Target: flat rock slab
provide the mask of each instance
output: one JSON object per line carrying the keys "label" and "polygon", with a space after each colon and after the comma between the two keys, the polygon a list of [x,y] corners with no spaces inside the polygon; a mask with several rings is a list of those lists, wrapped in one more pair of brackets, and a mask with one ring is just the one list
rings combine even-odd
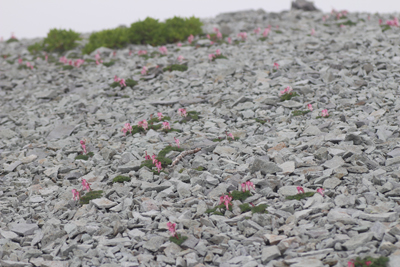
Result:
{"label": "flat rock slab", "polygon": [[105,198],[101,198],[99,199],[93,199],[92,201],[95,206],[102,209],[103,208],[110,208],[116,206],[118,203],[111,201]]}
{"label": "flat rock slab", "polygon": [[20,235],[26,236],[27,235],[32,235],[36,229],[37,230],[39,228],[37,224],[33,224],[19,223],[21,224],[17,224],[13,225],[11,229],[10,230]]}
{"label": "flat rock slab", "polygon": [[364,245],[372,239],[373,235],[373,233],[369,232],[368,233],[364,233],[354,236],[344,243],[343,244],[342,246],[347,250],[353,250]]}
{"label": "flat rock slab", "polygon": [[69,136],[73,131],[75,129],[76,125],[58,125],[51,131],[47,137],[50,140],[57,139],[61,138],[65,136]]}
{"label": "flat rock slab", "polygon": [[251,173],[258,172],[256,171],[261,171],[261,173],[265,174],[281,172],[284,171],[279,166],[272,162],[267,161],[263,159],[258,158],[254,160],[254,161],[250,168]]}

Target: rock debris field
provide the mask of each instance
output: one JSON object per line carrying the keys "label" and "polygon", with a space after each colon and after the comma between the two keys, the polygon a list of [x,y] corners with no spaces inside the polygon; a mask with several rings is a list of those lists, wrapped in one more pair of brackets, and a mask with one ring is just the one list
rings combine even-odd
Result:
{"label": "rock debris field", "polygon": [[[142,45],[116,50],[101,47],[90,55],[81,56],[79,52],[89,35],[85,35],[79,47],[64,54],[67,59],[78,53],[85,61],[84,65],[67,70],[61,65],[31,56],[26,48],[37,40],[0,43],[0,52],[9,56],[0,60],[0,266],[257,266],[294,267],[345,266],[357,257],[389,257],[388,266],[400,266],[400,140],[399,136],[400,108],[400,28],[393,26],[384,31],[377,21],[393,19],[393,14],[350,13],[341,18],[319,12],[289,11],[274,14],[258,10],[223,14],[203,20],[205,33],[213,33],[216,26],[226,39],[231,36],[232,43],[214,44],[206,37],[195,36],[193,43],[167,44],[168,54],[147,59],[136,54],[138,50],[158,51],[158,47]],[[201,148],[198,152],[185,155],[176,165],[163,167],[160,174],[156,168],[140,167],[146,155],[156,155],[167,146],[176,147],[175,138],[179,139],[181,148],[186,151]],[[124,136],[121,130],[127,122],[135,126],[140,121],[156,118],[158,112],[170,117],[169,123],[175,131],[149,130]],[[219,204],[220,197],[240,188],[247,180],[256,185],[246,200],[232,200],[228,210],[212,213],[205,212]],[[72,197],[71,189],[81,190],[84,178],[93,191],[103,190],[101,197],[82,205]],[[169,240],[168,222],[176,223],[176,233],[189,238],[179,246]],[[298,185],[309,193],[323,187],[324,195],[318,193],[301,200],[290,200],[285,197],[296,195]],[[239,208],[243,203],[266,204],[268,213],[255,213]],[[133,87],[109,87],[115,76],[139,82]],[[162,68],[176,63],[179,55],[189,70],[166,72]],[[184,122],[178,112],[180,108],[197,112],[200,118]],[[87,150],[95,154],[87,160],[74,160],[82,151],[80,140],[85,140]],[[289,86],[299,95],[282,102],[278,93]],[[109,67],[93,62],[97,51],[104,62],[114,60],[115,64]],[[18,55],[33,64],[34,68],[18,68]],[[218,48],[225,58],[210,61],[209,54],[214,54]],[[129,176],[130,182],[112,183],[117,175]],[[307,111],[307,104],[312,104],[312,112],[294,117],[293,111]],[[173,160],[182,152],[172,151],[165,156]],[[263,39],[261,32],[271,24],[268,36]],[[142,66],[148,67],[148,73],[141,75]],[[237,35],[247,31],[247,40]],[[325,108],[330,117],[320,117]],[[226,133],[232,133],[236,140],[227,137]],[[252,32],[259,27],[261,33]]]}

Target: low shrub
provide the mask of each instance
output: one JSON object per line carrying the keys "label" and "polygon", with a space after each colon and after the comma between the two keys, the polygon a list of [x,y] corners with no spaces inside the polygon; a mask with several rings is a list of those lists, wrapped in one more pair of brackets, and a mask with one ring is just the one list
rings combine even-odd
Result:
{"label": "low shrub", "polygon": [[83,48],[82,53],[89,54],[95,50],[100,47],[105,47],[113,49],[118,48],[122,48],[130,43],[128,33],[128,29],[126,28],[119,27],[114,29],[109,29],[97,32],[91,34],[89,38],[89,43]]}
{"label": "low shrub", "polygon": [[[77,45],[76,41],[81,39],[80,34],[76,32],[71,30],[55,29],[51,29],[47,35],[47,36],[43,41],[44,50],[45,50],[49,52],[55,52],[62,53],[66,51],[70,50],[76,47]],[[40,47],[40,44],[34,45],[36,48]]]}

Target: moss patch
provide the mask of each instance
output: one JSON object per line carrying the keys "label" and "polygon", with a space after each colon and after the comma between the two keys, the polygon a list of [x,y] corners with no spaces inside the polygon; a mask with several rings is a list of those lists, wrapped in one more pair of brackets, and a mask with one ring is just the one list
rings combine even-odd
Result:
{"label": "moss patch", "polygon": [[182,173],[184,173],[182,172],[186,169],[183,168],[177,172]]}
{"label": "moss patch", "polygon": [[89,159],[89,157],[93,157],[94,153],[92,152],[90,152],[85,155],[79,155],[75,157],[75,160],[85,160],[85,161]]}
{"label": "moss patch", "polygon": [[70,65],[66,65],[61,68],[64,70],[70,70],[74,69],[74,67]]}
{"label": "moss patch", "polygon": [[85,204],[89,204],[89,201],[94,199],[101,198],[103,191],[101,190],[97,191],[91,191],[87,193],[83,196],[80,199],[80,203],[81,205]]}
{"label": "moss patch", "polygon": [[185,65],[175,64],[168,66],[163,69],[163,71],[180,71],[182,72],[187,70],[189,68]]}
{"label": "moss patch", "polygon": [[251,208],[251,210],[253,214],[256,213],[267,213],[269,212],[265,209],[269,206],[266,204],[261,204],[257,206]]}
{"label": "moss patch", "polygon": [[259,38],[260,41],[264,41],[268,39],[268,37],[263,37]]}
{"label": "moss patch", "polygon": [[[185,150],[182,148],[175,147],[171,146],[168,146],[159,152],[156,158],[160,163],[161,161],[161,166],[164,168],[171,164],[172,162],[173,161],[165,156],[171,151],[178,151],[180,152]],[[146,160],[141,163],[140,168],[144,167],[148,167],[151,171],[153,169],[151,168],[157,167],[153,164],[152,160]]]}
{"label": "moss patch", "polygon": [[350,26],[354,26],[358,24],[355,22],[350,21],[352,20],[347,20],[346,22],[340,23],[335,23],[339,26],[341,25]]}
{"label": "moss patch", "polygon": [[199,120],[199,117],[200,113],[196,111],[188,111],[186,117],[182,117],[184,118],[179,122],[181,123],[185,123],[189,121],[195,121]]}
{"label": "moss patch", "polygon": [[250,203],[246,203],[239,205],[239,206],[241,210],[241,212],[247,212],[251,210],[251,208],[249,204]]}
{"label": "moss patch", "polygon": [[240,200],[242,202],[247,199],[247,198],[251,196],[251,195],[250,191],[245,191],[245,192],[234,190],[236,191],[231,192],[230,195],[231,195],[233,200]]}
{"label": "moss patch", "polygon": [[200,166],[194,169],[197,171],[203,171],[207,169],[202,166]]}
{"label": "moss patch", "polygon": [[179,246],[185,241],[189,238],[185,236],[181,236],[180,234],[176,234],[178,235],[178,238],[174,237],[170,237],[170,239],[169,240],[174,243],[178,245]]}
{"label": "moss patch", "polygon": [[[221,213],[226,211],[226,207],[224,203],[223,203],[219,205],[218,205],[215,207],[211,209],[208,209],[204,212],[209,214],[211,213],[216,215],[220,215],[223,216],[223,213]],[[229,204],[228,206],[230,211],[232,211],[232,205]]]}
{"label": "moss patch", "polygon": [[115,183],[119,183],[130,182],[131,180],[131,178],[126,176],[119,175],[117,176],[113,179],[114,184]]}
{"label": "moss patch", "polygon": [[280,98],[281,101],[284,101],[289,100],[293,97],[298,96],[300,95],[295,92],[290,92],[292,93],[287,93],[282,95]]}
{"label": "moss patch", "polygon": [[107,67],[109,67],[115,64],[115,61],[112,60],[108,62],[104,62],[103,65]]}
{"label": "moss patch", "polygon": [[217,55],[214,55],[213,59],[211,60],[214,61],[217,59],[229,59],[227,57],[221,54]]}
{"label": "moss patch", "polygon": [[299,200],[304,199],[308,197],[312,197],[315,193],[316,192],[305,192],[307,193],[302,193],[291,196],[287,196],[286,199],[291,200]]}
{"label": "moss patch", "polygon": [[263,124],[267,122],[267,120],[258,118],[255,118],[256,122]]}
{"label": "moss patch", "polygon": [[301,116],[306,114],[310,112],[310,110],[301,111],[299,110],[294,110],[296,111],[292,111],[292,115],[295,116]]}

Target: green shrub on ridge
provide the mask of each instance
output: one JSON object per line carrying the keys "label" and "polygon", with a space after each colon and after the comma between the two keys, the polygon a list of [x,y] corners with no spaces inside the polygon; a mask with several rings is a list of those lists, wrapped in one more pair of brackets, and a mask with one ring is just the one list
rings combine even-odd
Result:
{"label": "green shrub on ridge", "polygon": [[128,29],[120,27],[115,29],[109,29],[97,32],[91,34],[89,38],[89,43],[83,48],[82,53],[89,54],[95,50],[100,47],[105,47],[113,49],[118,48],[122,48],[130,43],[128,33]]}

